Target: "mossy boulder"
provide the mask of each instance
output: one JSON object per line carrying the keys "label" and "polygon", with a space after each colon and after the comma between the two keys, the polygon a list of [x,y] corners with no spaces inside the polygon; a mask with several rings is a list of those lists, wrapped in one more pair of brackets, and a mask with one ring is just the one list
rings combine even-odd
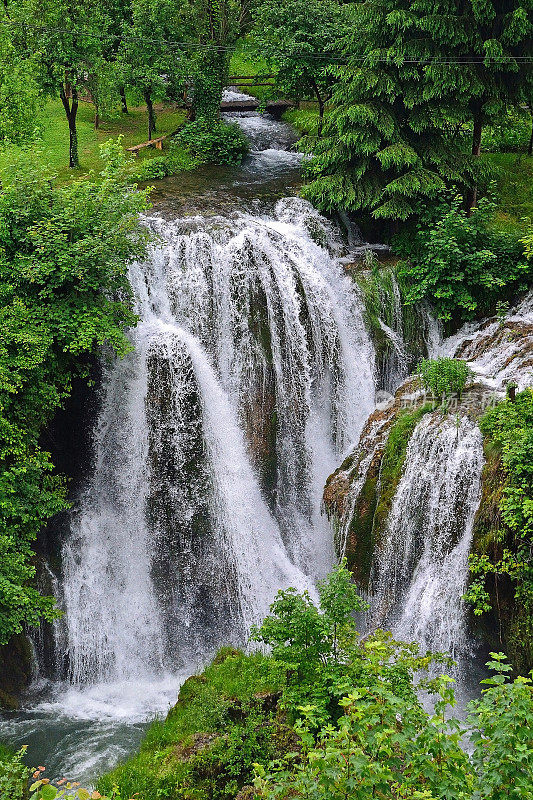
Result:
{"label": "mossy boulder", "polygon": [[425,414],[440,415],[444,414],[465,415],[478,420],[491,396],[491,390],[477,382],[467,387],[460,397],[451,397],[445,409],[435,398],[429,397],[422,389],[418,378],[410,378],[402,384],[391,401],[371,414],[364,428],[357,446],[338,469],[328,479],[324,493],[324,505],[335,532],[337,550],[345,555],[356,582],[363,590],[368,587],[374,552],[382,537],[395,494],[403,472],[409,441],[418,423]]}

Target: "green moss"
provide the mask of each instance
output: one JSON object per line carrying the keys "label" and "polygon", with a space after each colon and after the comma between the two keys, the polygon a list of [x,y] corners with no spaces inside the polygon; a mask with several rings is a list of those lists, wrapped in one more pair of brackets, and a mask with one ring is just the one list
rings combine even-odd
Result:
{"label": "green moss", "polygon": [[346,554],[348,562],[348,567],[351,571],[358,586],[366,589],[369,581],[374,549],[372,536],[374,519],[377,503],[377,477],[373,477],[366,480],[358,499],[357,511],[353,516],[349,528]]}
{"label": "green moss", "polygon": [[[281,723],[274,720],[272,709],[268,709],[264,698],[274,696],[281,689],[281,677],[272,661],[261,654],[246,655],[232,648],[224,648],[201,675],[191,677],[182,685],[177,703],[164,720],[157,720],[149,728],[138,753],[99,780],[98,790],[107,795],[117,785],[123,798],[135,796],[140,800],[151,800],[158,797],[174,800],[185,797],[201,800],[219,797],[220,778],[228,769],[225,752],[239,778],[232,785],[235,789],[233,797],[248,778],[247,762],[242,762],[240,741],[254,742],[250,756],[261,762],[262,754],[271,757],[270,739],[275,743],[275,733]],[[287,739],[287,734],[279,730],[281,740]]]}
{"label": "green moss", "polygon": [[372,537],[375,545],[384,529],[396,490],[402,475],[409,441],[417,424],[424,415],[433,409],[432,404],[428,403],[414,410],[404,410],[400,411],[390,430],[381,464],[379,480],[379,497],[374,515]]}
{"label": "green moss", "polygon": [[367,588],[375,549],[383,532],[396,490],[402,474],[409,441],[416,425],[424,414],[432,410],[432,404],[428,403],[414,410],[400,410],[390,429],[380,465],[370,469],[364,484],[360,492],[348,531],[346,551],[348,565],[354,576],[356,582],[360,587]]}

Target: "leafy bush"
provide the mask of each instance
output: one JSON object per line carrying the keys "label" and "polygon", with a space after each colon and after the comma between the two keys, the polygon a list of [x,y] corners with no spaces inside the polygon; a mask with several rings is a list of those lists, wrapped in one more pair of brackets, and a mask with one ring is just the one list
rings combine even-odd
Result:
{"label": "leafy bush", "polygon": [[28,768],[24,765],[23,760],[25,747],[14,754],[0,745],[0,798],[3,800],[24,800],[28,784],[29,772]]}
{"label": "leafy bush", "polygon": [[411,304],[426,300],[434,306],[439,317],[445,320],[461,321],[470,319],[481,312],[487,312],[501,298],[527,288],[533,277],[533,263],[528,263],[523,253],[524,246],[519,233],[512,230],[499,230],[493,223],[494,203],[482,198],[470,217],[462,210],[460,198],[456,198],[450,206],[440,206],[440,215],[435,222],[428,215],[422,216],[415,233],[395,238],[394,249],[398,254],[408,259],[398,265],[398,273],[406,282],[405,302]]}
{"label": "leafy bush", "polygon": [[488,666],[497,674],[482,682],[489,685],[481,700],[470,704],[469,722],[472,727],[473,756],[471,761],[461,746],[461,737],[465,732],[456,720],[447,718],[447,709],[455,704],[451,678],[444,676],[434,681],[433,690],[437,695],[434,714],[427,714],[416,700],[412,701],[401,694],[387,676],[383,655],[378,648],[368,654],[367,685],[349,688],[339,702],[344,712],[337,725],[328,725],[315,734],[310,712],[304,709],[304,718],[299,727],[304,752],[296,758],[270,764],[268,769],[257,766],[255,785],[259,797],[268,800],[299,798],[318,800],[367,800],[372,797],[388,800],[412,799],[417,800],[501,800],[505,797],[530,800],[533,763],[533,737],[529,723],[533,714],[533,690],[529,679],[519,678],[510,683],[504,674],[511,669],[502,654],[494,652]]}
{"label": "leafy bush", "polygon": [[147,205],[147,193],[132,191],[127,184],[127,167],[122,146],[119,140],[102,146],[106,165],[98,179],[77,180],[64,187],[55,187],[52,174],[28,156],[18,156],[3,176],[0,197],[0,427],[3,443],[0,459],[0,644],[6,643],[14,633],[20,633],[24,624],[37,625],[42,617],[49,620],[54,617],[54,599],[42,595],[32,583],[35,572],[31,545],[41,527],[54,515],[66,507],[66,482],[55,473],[50,455],[40,447],[40,434],[70,393],[73,376],[86,376],[88,355],[97,352],[104,343],[120,356],[131,348],[124,331],[137,321],[131,307],[131,291],[127,279],[128,262],[144,254],[148,233],[139,223],[138,215]]}
{"label": "leafy bush", "polygon": [[140,181],[147,181],[159,179],[187,170],[194,169],[198,164],[197,160],[191,157],[183,148],[172,142],[168,152],[164,155],[143,159],[140,164],[136,165],[132,174],[135,180]]}
{"label": "leafy bush", "polygon": [[426,390],[431,391],[434,396],[439,398],[453,394],[461,394],[469,378],[472,374],[471,369],[465,361],[458,359],[441,357],[436,359],[423,359],[418,366],[417,371]]}
{"label": "leafy bush", "polygon": [[202,118],[185,125],[176,137],[176,141],[185,148],[188,153],[199,163],[232,164],[240,164],[249,150],[248,140],[237,124],[228,124],[224,122],[207,120]]}

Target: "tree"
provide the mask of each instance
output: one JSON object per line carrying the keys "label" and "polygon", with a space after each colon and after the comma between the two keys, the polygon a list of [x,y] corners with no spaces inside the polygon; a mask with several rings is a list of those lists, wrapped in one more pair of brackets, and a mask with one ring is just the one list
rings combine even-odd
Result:
{"label": "tree", "polygon": [[[478,159],[483,123],[498,116],[510,104],[524,101],[531,78],[531,68],[519,59],[531,52],[531,10],[517,0],[494,1],[418,0],[371,0],[353,8],[351,33],[343,41],[347,64],[334,69],[338,82],[334,92],[332,112],[325,141],[318,145],[309,171],[313,181],[306,194],[324,209],[340,206],[349,210],[368,210],[376,217],[405,219],[415,213],[414,200],[433,198],[439,190],[454,184],[465,192],[467,205],[471,209],[476,197],[476,186],[485,169]],[[472,140],[467,144],[468,128]]]}
{"label": "tree", "polygon": [[35,66],[32,58],[23,56],[18,53],[14,37],[16,33],[9,25],[9,18],[0,9],[0,142],[4,141],[19,142],[32,137],[35,131],[35,115],[38,98],[38,88],[33,77]]}
{"label": "tree", "polygon": [[9,12],[14,22],[21,25],[19,58],[35,54],[35,78],[44,94],[60,97],[68,123],[69,133],[69,167],[79,167],[77,128],[76,122],[80,93],[85,88],[88,74],[98,73],[104,61],[103,54],[106,44],[108,20],[103,10],[100,0],[88,4],[82,0],[22,0],[18,3],[7,0]]}
{"label": "tree", "polygon": [[180,14],[173,0],[133,0],[131,18],[131,23],[125,26],[119,58],[119,72],[121,76],[121,83],[131,86],[141,94],[147,107],[148,117],[148,139],[151,140],[156,129],[156,117],[153,104],[155,98],[164,96],[170,83],[175,80],[177,75],[185,75],[186,64],[183,54],[174,43],[183,36]]}
{"label": "tree", "polygon": [[47,521],[66,506],[65,481],[55,473],[50,455],[40,447],[40,433],[70,393],[72,376],[83,374],[87,356],[106,344],[119,355],[130,349],[124,330],[135,322],[126,275],[128,262],[143,255],[147,234],[138,222],[138,213],[147,207],[147,193],[131,191],[125,183],[125,165],[121,142],[104,145],[105,166],[99,180],[80,180],[55,189],[51,174],[26,156],[18,156],[1,177],[0,206],[0,437],[0,646],[21,630],[23,623],[37,625],[41,617],[49,619],[53,616],[54,598],[41,596],[32,583],[35,572],[31,543]]}
{"label": "tree", "polygon": [[[528,102],[533,94],[533,66],[523,58],[533,55],[533,20],[531,0],[471,0],[459,3],[455,0],[422,0],[412,9],[399,13],[398,20],[422,38],[427,49],[426,56],[434,62],[425,66],[426,92],[437,100],[446,97],[460,109],[469,128],[471,137],[470,150],[474,159],[480,156],[483,126],[503,116],[509,106]],[[474,185],[467,194],[466,203],[468,211],[474,206],[477,192]]]}
{"label": "tree", "polygon": [[417,201],[431,199],[450,184],[468,185],[473,183],[469,160],[452,134],[452,122],[456,122],[456,109],[446,98],[426,89],[427,79],[423,62],[429,52],[424,38],[405,24],[404,17],[411,9],[411,0],[370,0],[353,8],[348,33],[343,42],[346,64],[330,68],[336,80],[332,100],[332,110],[325,123],[323,138],[316,145],[307,171],[312,183],[303,192],[321,209],[330,211],[340,208],[351,211],[370,211],[375,218],[405,220],[416,212]]}
{"label": "tree", "polygon": [[252,35],[257,53],[268,62],[269,68],[277,71],[276,84],[283,92],[296,99],[314,96],[318,104],[319,113],[318,126],[318,137],[321,133],[326,103],[330,100],[334,82],[333,76],[327,68],[341,55],[340,39],[347,33],[348,7],[338,0],[267,0],[258,5]]}
{"label": "tree", "polygon": [[235,0],[192,0],[192,17],[194,21],[195,38],[198,44],[195,55],[191,60],[191,70],[194,83],[193,103],[191,117],[212,122],[219,117],[222,92],[227,81],[231,50],[241,32],[241,25],[245,24],[247,8]]}

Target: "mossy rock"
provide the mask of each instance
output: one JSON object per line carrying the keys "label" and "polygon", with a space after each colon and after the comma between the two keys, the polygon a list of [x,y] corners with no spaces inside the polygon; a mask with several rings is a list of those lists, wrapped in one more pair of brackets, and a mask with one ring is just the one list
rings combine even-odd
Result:
{"label": "mossy rock", "polygon": [[220,648],[212,663],[212,667],[221,664],[229,658],[239,658],[244,655],[242,651],[232,647],[229,646]]}

